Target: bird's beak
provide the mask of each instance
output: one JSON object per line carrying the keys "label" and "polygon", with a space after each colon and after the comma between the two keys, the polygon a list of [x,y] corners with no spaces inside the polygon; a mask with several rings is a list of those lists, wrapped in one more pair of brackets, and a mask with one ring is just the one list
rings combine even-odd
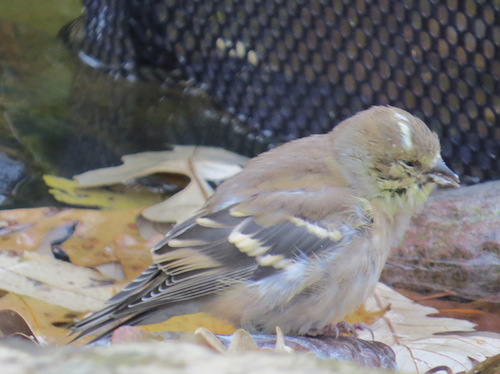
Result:
{"label": "bird's beak", "polygon": [[458,188],[460,186],[460,182],[459,178],[444,162],[440,157],[437,163],[428,173],[428,177],[435,183],[442,186]]}

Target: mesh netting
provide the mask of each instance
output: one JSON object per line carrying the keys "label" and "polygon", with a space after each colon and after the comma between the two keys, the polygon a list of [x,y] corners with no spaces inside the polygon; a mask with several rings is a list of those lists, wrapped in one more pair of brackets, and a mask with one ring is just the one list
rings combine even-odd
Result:
{"label": "mesh netting", "polygon": [[400,1],[382,0],[302,0],[249,1],[237,0],[212,1],[160,0],[85,0],[87,13],[83,23],[85,52],[102,66],[120,73],[151,79],[183,81],[207,92],[223,108],[262,134],[276,139],[285,140],[330,130],[332,125],[360,110],[376,104],[390,104],[403,108],[420,117],[441,137],[444,160],[468,182],[499,178],[500,172],[500,52],[500,2],[488,0],[404,0]]}

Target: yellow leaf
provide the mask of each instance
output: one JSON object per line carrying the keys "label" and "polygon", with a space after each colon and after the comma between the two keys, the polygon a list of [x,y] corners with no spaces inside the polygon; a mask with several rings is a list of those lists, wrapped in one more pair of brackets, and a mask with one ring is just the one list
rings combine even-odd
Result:
{"label": "yellow leaf", "polygon": [[107,209],[126,209],[138,207],[143,207],[152,205],[162,201],[161,196],[150,191],[145,190],[139,191],[132,191],[128,190],[120,191],[107,191],[102,189],[92,188],[83,189],[78,186],[78,182],[60,177],[48,175],[44,175],[44,182],[50,187],[49,191],[54,197],[58,201],[73,205],[104,208]]}
{"label": "yellow leaf", "polygon": [[[48,231],[55,226],[54,217],[60,213],[60,209],[50,208],[29,208],[31,209],[0,210],[0,221],[2,225],[2,229],[0,245],[0,250],[22,251],[27,250],[34,250],[40,246]],[[59,223],[63,222],[62,219]]]}
{"label": "yellow leaf", "polygon": [[353,313],[345,317],[343,320],[344,321],[351,324],[362,323],[369,325],[378,319],[384,316],[387,311],[390,310],[390,305],[386,305],[385,307],[378,310],[367,311],[363,303],[354,313]]}
{"label": "yellow leaf", "polygon": [[72,209],[67,211],[67,215],[78,218],[78,223],[72,236],[59,246],[70,256],[72,263],[77,265],[94,266],[108,262],[116,261],[120,262],[126,274],[126,278],[130,279],[144,269],[151,263],[150,246],[141,236],[135,224],[136,217],[141,209],[117,210],[108,210],[104,211]]}
{"label": "yellow leaf", "polygon": [[142,327],[148,331],[154,332],[163,331],[190,332],[194,333],[199,328],[203,326],[215,334],[219,334],[228,335],[233,333],[236,331],[236,327],[229,323],[211,316],[205,313],[193,313],[195,314],[190,314],[173,317],[164,322],[160,323],[143,326]]}
{"label": "yellow leaf", "polygon": [[151,264],[150,248],[152,244],[142,237],[135,223],[136,218],[141,208],[121,210],[64,209],[43,208],[0,211],[0,222],[3,226],[0,236],[0,250],[6,250],[20,252],[27,250],[45,254],[51,254],[51,241],[60,241],[56,231],[58,228],[71,226],[75,228],[68,238],[57,245],[60,249],[66,253],[73,264],[87,266],[96,266],[106,263],[120,261],[128,281]]}

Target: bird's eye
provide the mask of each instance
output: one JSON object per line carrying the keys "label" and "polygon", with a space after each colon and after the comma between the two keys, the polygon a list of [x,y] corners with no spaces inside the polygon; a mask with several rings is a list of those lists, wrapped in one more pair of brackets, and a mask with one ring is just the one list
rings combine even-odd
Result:
{"label": "bird's eye", "polygon": [[411,161],[403,161],[403,162],[406,166],[411,167],[411,168],[415,166],[415,163]]}

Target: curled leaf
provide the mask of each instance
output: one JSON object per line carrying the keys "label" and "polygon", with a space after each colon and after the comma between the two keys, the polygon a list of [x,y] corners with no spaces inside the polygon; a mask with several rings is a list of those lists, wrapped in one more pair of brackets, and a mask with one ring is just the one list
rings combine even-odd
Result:
{"label": "curled leaf", "polygon": [[193,215],[213,192],[213,188],[208,182],[219,182],[239,172],[246,162],[247,158],[219,148],[198,146],[174,146],[171,151],[155,152],[146,152],[123,156],[123,165],[90,171],[74,177],[78,184],[80,193],[85,194],[83,189],[121,184],[128,184],[132,181],[153,174],[179,174],[187,176],[190,181],[188,186],[165,201],[147,208],[143,212],[143,216],[149,220],[161,222],[179,222]]}
{"label": "curled leaf", "polygon": [[37,342],[35,335],[32,330],[28,323],[20,314],[13,310],[7,309],[4,310],[0,310],[0,338],[13,337],[20,337],[29,341]]}

